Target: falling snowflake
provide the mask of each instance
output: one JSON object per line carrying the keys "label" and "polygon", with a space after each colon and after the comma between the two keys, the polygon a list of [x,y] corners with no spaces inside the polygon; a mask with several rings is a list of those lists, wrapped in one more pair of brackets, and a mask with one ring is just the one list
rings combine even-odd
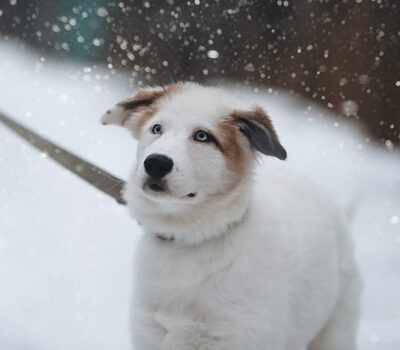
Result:
{"label": "falling snowflake", "polygon": [[253,64],[252,63],[248,63],[244,68],[244,70],[250,72],[254,72],[255,70],[255,68]]}
{"label": "falling snowflake", "polygon": [[99,7],[96,12],[99,17],[105,17],[109,14],[108,13],[107,9],[103,7]]}
{"label": "falling snowflake", "polygon": [[207,56],[212,59],[215,59],[219,57],[219,55],[218,51],[217,51],[213,49],[212,49],[207,52]]}
{"label": "falling snowflake", "polygon": [[394,215],[396,216],[392,216],[390,219],[390,223],[394,225],[399,223],[400,220],[398,216]]}

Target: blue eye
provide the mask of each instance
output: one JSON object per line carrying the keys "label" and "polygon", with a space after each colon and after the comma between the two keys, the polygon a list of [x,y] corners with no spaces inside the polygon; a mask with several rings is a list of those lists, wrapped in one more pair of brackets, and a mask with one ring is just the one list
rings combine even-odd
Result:
{"label": "blue eye", "polygon": [[193,137],[195,141],[202,142],[207,142],[211,140],[210,135],[206,132],[204,130],[200,130],[196,132]]}
{"label": "blue eye", "polygon": [[154,134],[162,134],[162,126],[160,124],[156,124],[152,127],[151,132]]}

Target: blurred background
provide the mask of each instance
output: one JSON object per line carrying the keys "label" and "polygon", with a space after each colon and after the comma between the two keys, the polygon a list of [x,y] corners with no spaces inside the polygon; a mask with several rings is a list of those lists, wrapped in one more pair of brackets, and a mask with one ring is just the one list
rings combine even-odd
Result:
{"label": "blurred background", "polygon": [[[142,86],[189,80],[221,86],[265,109],[270,114],[289,159],[283,162],[265,156],[258,167],[257,180],[278,167],[308,176],[332,197],[342,211],[354,210],[351,226],[357,258],[365,285],[358,342],[360,350],[400,350],[400,36],[400,2],[396,0],[212,0],[118,1],[96,0],[0,0],[0,111],[67,149],[123,179],[127,178],[135,157],[136,143],[125,130],[100,125],[99,118],[104,111]],[[132,262],[136,241],[142,232],[126,209],[50,160],[46,152],[38,152],[0,123],[0,350],[130,350],[129,330],[130,298],[132,287]]]}
{"label": "blurred background", "polygon": [[344,117],[359,120],[373,138],[389,148],[400,141],[400,3],[395,0],[223,0],[110,1],[104,0],[2,0],[0,7],[0,33],[5,40],[19,40],[59,59],[80,61],[107,66],[110,70],[123,69],[136,85],[161,84],[179,80],[204,81],[214,77],[234,79],[241,84],[251,84],[288,89],[294,93],[306,96]]}

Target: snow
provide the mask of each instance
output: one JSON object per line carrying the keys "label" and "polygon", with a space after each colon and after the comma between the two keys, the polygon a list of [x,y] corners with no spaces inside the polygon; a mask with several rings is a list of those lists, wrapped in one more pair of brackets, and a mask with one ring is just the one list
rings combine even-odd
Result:
{"label": "snow", "polygon": [[[141,233],[138,226],[128,215],[126,209],[103,195],[32,148],[0,124],[0,350],[129,349],[129,299],[131,288],[131,264],[134,244]],[[287,92],[260,88],[241,88],[221,81],[242,96],[262,105],[272,117],[290,158],[284,163],[269,158],[262,161],[259,171],[260,177],[274,167],[284,167],[311,177],[347,211],[354,209],[353,227],[357,258],[364,278],[365,290],[362,301],[362,318],[359,336],[359,348],[365,350],[396,350],[400,348],[400,154],[394,149],[376,148],[361,131],[344,119],[333,118],[330,112],[315,105],[310,101],[291,96]],[[100,125],[99,116],[117,101],[131,94],[127,74],[112,74],[109,70],[75,64],[56,62],[15,44],[0,43],[0,109],[49,138],[122,178],[126,178],[134,159],[135,143],[125,130]]]}
{"label": "snow", "polygon": [[212,59],[215,59],[219,57],[219,52],[216,50],[212,49],[207,52],[207,56]]}

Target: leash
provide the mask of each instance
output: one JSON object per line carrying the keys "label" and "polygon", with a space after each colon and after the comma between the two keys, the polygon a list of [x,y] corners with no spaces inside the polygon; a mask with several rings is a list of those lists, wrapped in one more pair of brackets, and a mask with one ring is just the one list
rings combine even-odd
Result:
{"label": "leash", "polygon": [[0,122],[12,131],[17,134],[35,148],[43,152],[49,157],[66,169],[73,173],[91,185],[95,187],[104,193],[112,197],[120,204],[125,205],[126,203],[122,196],[122,190],[125,184],[125,182],[102,169],[59,146],[29,129],[0,112]]}

